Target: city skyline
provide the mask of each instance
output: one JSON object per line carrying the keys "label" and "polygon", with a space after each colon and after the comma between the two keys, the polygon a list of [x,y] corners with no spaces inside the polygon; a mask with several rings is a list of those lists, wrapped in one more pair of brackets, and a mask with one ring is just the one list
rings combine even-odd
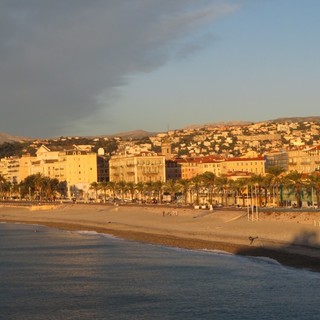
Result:
{"label": "city skyline", "polygon": [[306,116],[317,116],[319,96],[316,85],[319,72],[317,33],[319,26],[320,3],[316,0],[242,1],[171,0],[157,1],[132,0],[128,1],[49,1],[31,0],[26,2],[6,1],[0,3],[2,30],[0,34],[0,95],[1,109],[0,132],[33,137],[48,137],[66,135],[101,135],[140,129],[152,132],[180,128],[193,124],[213,122],[244,121],[264,121],[281,117]]}

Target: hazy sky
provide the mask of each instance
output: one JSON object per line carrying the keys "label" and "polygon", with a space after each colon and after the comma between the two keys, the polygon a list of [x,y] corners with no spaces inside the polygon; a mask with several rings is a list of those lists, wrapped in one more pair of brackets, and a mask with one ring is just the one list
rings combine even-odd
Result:
{"label": "hazy sky", "polygon": [[151,131],[164,131],[198,123],[238,120],[260,121],[289,116],[304,116],[319,115],[320,39],[320,0],[314,0],[0,0],[0,132],[33,137],[47,137],[71,135],[100,135],[140,129]]}

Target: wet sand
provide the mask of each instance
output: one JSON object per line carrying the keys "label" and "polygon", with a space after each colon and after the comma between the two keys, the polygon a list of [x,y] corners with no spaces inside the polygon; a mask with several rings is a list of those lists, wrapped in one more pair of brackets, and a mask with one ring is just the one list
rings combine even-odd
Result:
{"label": "wet sand", "polygon": [[122,238],[135,241],[192,249],[202,249],[226,251],[234,254],[269,257],[275,259],[284,265],[320,271],[320,213],[313,212],[285,213],[260,213],[258,221],[248,221],[247,212],[239,209],[229,210],[197,210],[180,207],[138,206],[131,206],[123,205],[117,206],[98,204],[62,204],[54,206],[47,205],[28,207],[0,206],[0,222],[38,224],[66,230],[86,230],[109,234]]}

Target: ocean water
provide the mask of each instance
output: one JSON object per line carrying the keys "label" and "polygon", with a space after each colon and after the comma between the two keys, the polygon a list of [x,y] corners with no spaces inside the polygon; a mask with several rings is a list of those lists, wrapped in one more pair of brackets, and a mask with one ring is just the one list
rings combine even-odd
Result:
{"label": "ocean water", "polygon": [[320,274],[313,272],[284,267],[271,259],[243,257],[205,251],[192,251],[138,243],[87,232],[68,232],[44,227],[18,224],[0,224],[0,319],[168,319],[291,319],[320,319],[320,306],[319,302]]}

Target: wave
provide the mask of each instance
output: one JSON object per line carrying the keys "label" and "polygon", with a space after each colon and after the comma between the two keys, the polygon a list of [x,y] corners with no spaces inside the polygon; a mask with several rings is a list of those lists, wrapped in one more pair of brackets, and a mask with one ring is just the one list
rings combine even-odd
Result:
{"label": "wave", "polygon": [[109,234],[96,232],[96,231],[83,230],[79,230],[77,231],[67,231],[71,233],[76,233],[81,235],[96,236],[105,238],[110,239],[115,239],[123,241],[126,240]]}

